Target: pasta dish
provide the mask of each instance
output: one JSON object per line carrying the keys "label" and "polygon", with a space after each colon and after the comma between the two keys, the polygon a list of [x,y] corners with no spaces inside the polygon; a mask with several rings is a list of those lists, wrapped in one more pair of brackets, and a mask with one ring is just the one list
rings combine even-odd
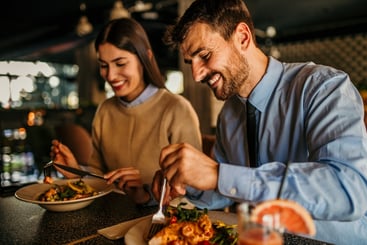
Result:
{"label": "pasta dish", "polygon": [[220,221],[211,222],[206,210],[190,209],[183,209],[180,205],[176,208],[172,207],[168,207],[165,214],[169,223],[151,239],[148,242],[149,245],[189,245],[233,245],[237,244],[238,235],[233,225],[227,225]]}
{"label": "pasta dish", "polygon": [[61,185],[53,184],[52,183],[50,188],[39,196],[38,200],[48,202],[65,201],[79,199],[88,197],[93,196],[98,194],[93,188],[82,180],[81,179],[77,181],[68,181],[67,184]]}

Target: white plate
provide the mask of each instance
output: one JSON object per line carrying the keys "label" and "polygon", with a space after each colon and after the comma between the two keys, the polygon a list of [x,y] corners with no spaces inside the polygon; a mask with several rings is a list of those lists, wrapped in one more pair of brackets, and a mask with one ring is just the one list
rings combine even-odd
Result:
{"label": "white plate", "polygon": [[[90,197],[73,200],[63,201],[47,202],[38,200],[39,196],[46,191],[51,187],[51,185],[42,183],[29,185],[24,187],[20,189],[15,192],[15,197],[23,201],[39,205],[44,208],[51,211],[59,212],[63,212],[77,210],[85,207],[92,203],[95,199],[103,196],[109,193],[113,190],[114,186],[112,185],[107,185],[106,181],[101,179],[91,178],[83,178],[83,181],[92,187],[98,194]],[[53,184],[64,185],[69,181],[76,181],[80,179],[61,179],[59,180],[54,180]]]}
{"label": "white plate", "polygon": [[[144,236],[149,228],[151,223],[151,216],[150,216],[145,219],[141,221],[129,229],[125,236],[125,244],[128,245],[137,245],[135,244],[144,245],[148,245],[148,243],[144,240]],[[237,215],[234,213],[228,213],[217,211],[209,211],[208,214],[212,222],[214,222],[218,220],[222,221],[226,224],[230,225],[237,224]]]}

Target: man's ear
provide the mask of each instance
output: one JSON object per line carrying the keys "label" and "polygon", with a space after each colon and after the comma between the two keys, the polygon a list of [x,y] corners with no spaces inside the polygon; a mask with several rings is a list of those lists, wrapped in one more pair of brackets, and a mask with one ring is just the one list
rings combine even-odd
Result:
{"label": "man's ear", "polygon": [[237,26],[235,30],[235,34],[236,42],[237,42],[241,45],[241,49],[247,49],[247,48],[250,44],[252,38],[252,34],[247,24],[243,22],[240,22]]}

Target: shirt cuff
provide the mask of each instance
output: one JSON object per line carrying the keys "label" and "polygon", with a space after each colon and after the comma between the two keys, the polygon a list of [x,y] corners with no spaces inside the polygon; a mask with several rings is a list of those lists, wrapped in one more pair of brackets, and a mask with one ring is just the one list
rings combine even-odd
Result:
{"label": "shirt cuff", "polygon": [[242,166],[226,164],[224,163],[219,164],[218,185],[218,192],[225,196],[235,200],[237,199],[242,200],[249,196],[251,188],[251,183],[253,179],[254,173],[254,169]]}

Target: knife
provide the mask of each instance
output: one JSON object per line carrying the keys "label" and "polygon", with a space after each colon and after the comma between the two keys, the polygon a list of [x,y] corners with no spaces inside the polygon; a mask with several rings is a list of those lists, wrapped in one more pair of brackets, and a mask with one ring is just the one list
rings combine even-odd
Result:
{"label": "knife", "polygon": [[[107,179],[105,179],[103,175],[98,175],[100,174],[93,173],[79,169],[78,169],[64,165],[57,163],[53,162],[52,164],[62,169],[71,173],[73,173],[82,177],[87,176],[87,175],[102,179],[107,181]],[[114,188],[113,191],[117,193],[125,195],[126,193],[118,188]],[[116,180],[114,182],[115,185],[119,183],[118,182],[120,181]]]}
{"label": "knife", "polygon": [[64,165],[57,163],[53,162],[53,166],[54,165],[62,169],[71,173],[73,173],[82,177],[87,176],[87,175],[102,179],[106,180],[103,175],[98,175],[100,174],[93,173],[79,169],[78,169]]}

